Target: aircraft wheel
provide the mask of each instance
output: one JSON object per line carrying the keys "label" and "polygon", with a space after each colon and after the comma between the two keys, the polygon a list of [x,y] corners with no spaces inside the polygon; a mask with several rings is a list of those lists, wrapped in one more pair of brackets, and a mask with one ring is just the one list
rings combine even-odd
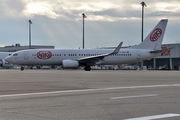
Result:
{"label": "aircraft wheel", "polygon": [[21,71],[25,70],[24,69],[24,67],[21,67]]}
{"label": "aircraft wheel", "polygon": [[42,68],[40,66],[36,66],[37,70],[38,69]]}
{"label": "aircraft wheel", "polygon": [[87,66],[83,69],[86,71],[90,71],[91,69],[91,67],[89,66]]}

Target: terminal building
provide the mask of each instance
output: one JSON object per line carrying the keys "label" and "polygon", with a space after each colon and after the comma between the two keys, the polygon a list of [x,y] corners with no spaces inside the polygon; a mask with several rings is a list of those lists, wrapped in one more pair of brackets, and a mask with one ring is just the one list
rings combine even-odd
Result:
{"label": "terminal building", "polygon": [[[20,44],[16,44],[11,46],[0,47],[0,52],[15,52],[21,50],[29,49],[30,47],[28,46],[21,46]],[[53,49],[56,47],[52,46],[48,46],[36,45],[32,45],[31,44],[31,49],[37,49],[44,48],[49,49]]]}
{"label": "terminal building", "polygon": [[160,56],[153,58],[154,59],[144,61],[144,66],[145,66],[149,69],[155,69],[170,70],[180,70],[180,43],[177,43],[173,44],[164,44],[162,45],[162,49],[164,49],[171,48],[168,50],[166,50],[162,52]]}

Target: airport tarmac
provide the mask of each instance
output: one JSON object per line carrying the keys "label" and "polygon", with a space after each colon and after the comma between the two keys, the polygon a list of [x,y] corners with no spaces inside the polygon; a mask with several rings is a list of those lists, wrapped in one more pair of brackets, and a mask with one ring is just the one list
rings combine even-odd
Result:
{"label": "airport tarmac", "polygon": [[180,71],[133,71],[111,70],[112,71],[104,70],[94,70],[90,71],[76,70],[26,70],[22,71],[18,70],[0,70],[0,120],[152,120],[156,119],[171,120],[180,120]]}

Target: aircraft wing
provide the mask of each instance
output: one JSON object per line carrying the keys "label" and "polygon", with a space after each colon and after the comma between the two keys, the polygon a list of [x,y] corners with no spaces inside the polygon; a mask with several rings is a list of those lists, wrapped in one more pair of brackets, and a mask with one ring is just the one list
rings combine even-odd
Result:
{"label": "aircraft wing", "polygon": [[79,63],[82,65],[94,65],[99,62],[103,61],[103,58],[110,55],[117,54],[119,51],[123,43],[122,41],[116,48],[113,52],[105,54],[103,54],[95,56],[91,56],[85,57],[78,59]]}

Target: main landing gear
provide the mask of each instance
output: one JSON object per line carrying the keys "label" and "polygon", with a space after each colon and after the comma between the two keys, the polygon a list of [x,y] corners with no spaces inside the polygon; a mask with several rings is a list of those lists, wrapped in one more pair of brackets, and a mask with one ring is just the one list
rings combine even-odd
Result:
{"label": "main landing gear", "polygon": [[23,67],[20,68],[22,72],[24,69],[24,67]]}
{"label": "main landing gear", "polygon": [[86,71],[90,71],[91,69],[91,67],[89,66],[85,66],[84,69]]}

